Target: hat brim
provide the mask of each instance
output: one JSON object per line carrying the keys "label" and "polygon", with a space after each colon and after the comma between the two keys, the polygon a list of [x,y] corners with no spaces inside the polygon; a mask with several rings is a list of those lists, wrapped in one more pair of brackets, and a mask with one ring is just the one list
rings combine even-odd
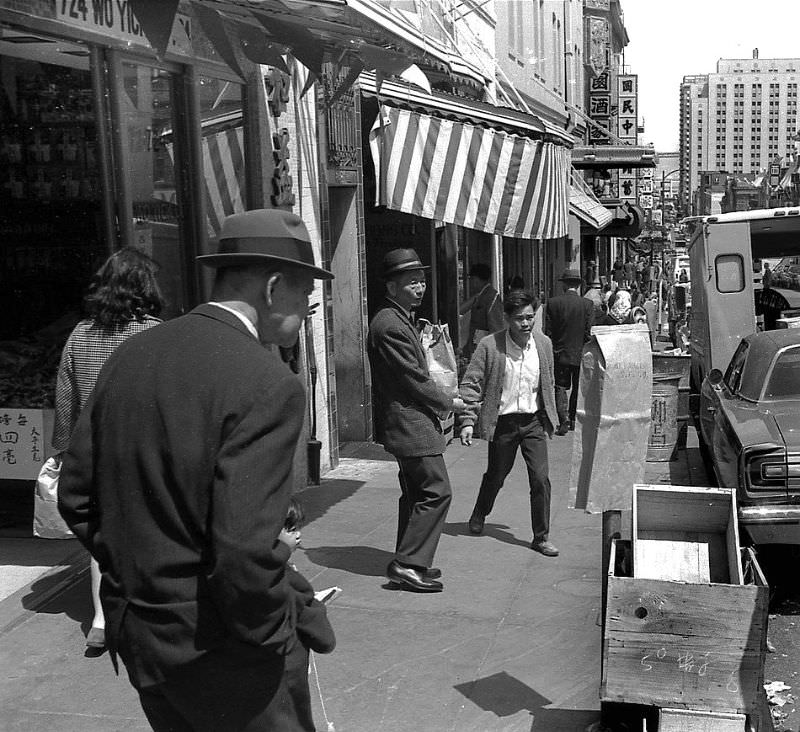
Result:
{"label": "hat brim", "polygon": [[384,271],[382,277],[386,279],[396,274],[406,271],[429,270],[431,266],[427,266],[416,263],[408,263],[399,265],[391,269]]}
{"label": "hat brim", "polygon": [[206,266],[218,268],[228,266],[240,266],[250,264],[265,264],[271,262],[278,262],[285,263],[294,267],[311,272],[315,279],[329,280],[335,277],[333,273],[327,270],[289,258],[263,254],[223,253],[196,256],[196,260]]}

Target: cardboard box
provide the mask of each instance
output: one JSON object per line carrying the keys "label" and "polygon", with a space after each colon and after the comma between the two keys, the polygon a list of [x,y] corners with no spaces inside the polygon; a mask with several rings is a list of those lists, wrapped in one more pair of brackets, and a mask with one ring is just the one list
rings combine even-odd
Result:
{"label": "cardboard box", "polygon": [[607,597],[604,618],[601,700],[700,711],[756,715],[763,683],[769,591],[752,549],[739,553],[735,493],[727,489],[703,489],[675,486],[634,486],[632,541],[614,540],[607,572]]}

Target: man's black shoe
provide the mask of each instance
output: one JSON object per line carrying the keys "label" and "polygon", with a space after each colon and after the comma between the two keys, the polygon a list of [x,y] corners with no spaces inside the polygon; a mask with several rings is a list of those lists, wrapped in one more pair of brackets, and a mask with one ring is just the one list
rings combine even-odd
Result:
{"label": "man's black shoe", "polygon": [[434,580],[441,578],[442,574],[441,569],[432,567],[424,570],[423,573],[425,579]]}
{"label": "man's black shoe", "polygon": [[556,435],[562,436],[566,435],[569,430],[568,423],[563,423],[558,426],[555,432]]}
{"label": "man's black shoe", "polygon": [[470,518],[468,523],[469,531],[473,534],[478,535],[482,534],[484,527],[484,517],[480,514],[474,511]]}
{"label": "man's black shoe", "polygon": [[441,592],[443,588],[442,583],[436,580],[426,578],[423,571],[401,565],[395,559],[387,566],[386,575],[390,582],[401,585],[404,588],[419,592]]}

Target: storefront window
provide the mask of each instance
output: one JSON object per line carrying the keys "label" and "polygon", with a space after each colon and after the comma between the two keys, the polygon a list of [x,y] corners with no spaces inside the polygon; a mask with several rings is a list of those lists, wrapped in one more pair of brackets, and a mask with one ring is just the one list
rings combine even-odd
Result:
{"label": "storefront window", "polygon": [[0,403],[1,407],[39,408],[52,404],[54,377],[64,340],[79,317],[82,297],[93,273],[109,252],[112,243],[103,240],[96,127],[88,49],[81,44],[58,41],[1,27],[0,32],[0,276],[2,283],[0,290]]}
{"label": "storefront window", "polygon": [[180,212],[180,189],[176,181],[176,150],[174,132],[176,128],[173,74],[163,69],[141,64],[124,62],[122,66],[121,115],[120,126],[126,158],[126,188],[130,191],[134,222],[134,244],[152,256],[160,265],[159,279],[167,304],[164,317],[172,317],[189,310],[188,295],[186,285],[185,244]]}
{"label": "storefront window", "polygon": [[209,239],[215,239],[219,232],[222,220],[225,216],[246,210],[245,186],[246,182],[243,131],[243,94],[241,85],[213,77],[198,76],[198,88],[202,133],[202,150]]}

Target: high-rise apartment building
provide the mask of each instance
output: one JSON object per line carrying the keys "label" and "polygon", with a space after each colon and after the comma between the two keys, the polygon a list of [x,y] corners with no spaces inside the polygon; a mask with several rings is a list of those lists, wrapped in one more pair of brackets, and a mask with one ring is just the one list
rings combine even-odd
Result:
{"label": "high-rise apartment building", "polygon": [[751,59],[719,59],[715,74],[685,76],[680,88],[680,121],[681,199],[684,204],[690,201],[700,182],[700,171],[724,171],[736,175],[755,175],[766,170],[770,162],[792,151],[797,128],[798,84],[800,80],[800,59],[759,59],[756,49]]}

